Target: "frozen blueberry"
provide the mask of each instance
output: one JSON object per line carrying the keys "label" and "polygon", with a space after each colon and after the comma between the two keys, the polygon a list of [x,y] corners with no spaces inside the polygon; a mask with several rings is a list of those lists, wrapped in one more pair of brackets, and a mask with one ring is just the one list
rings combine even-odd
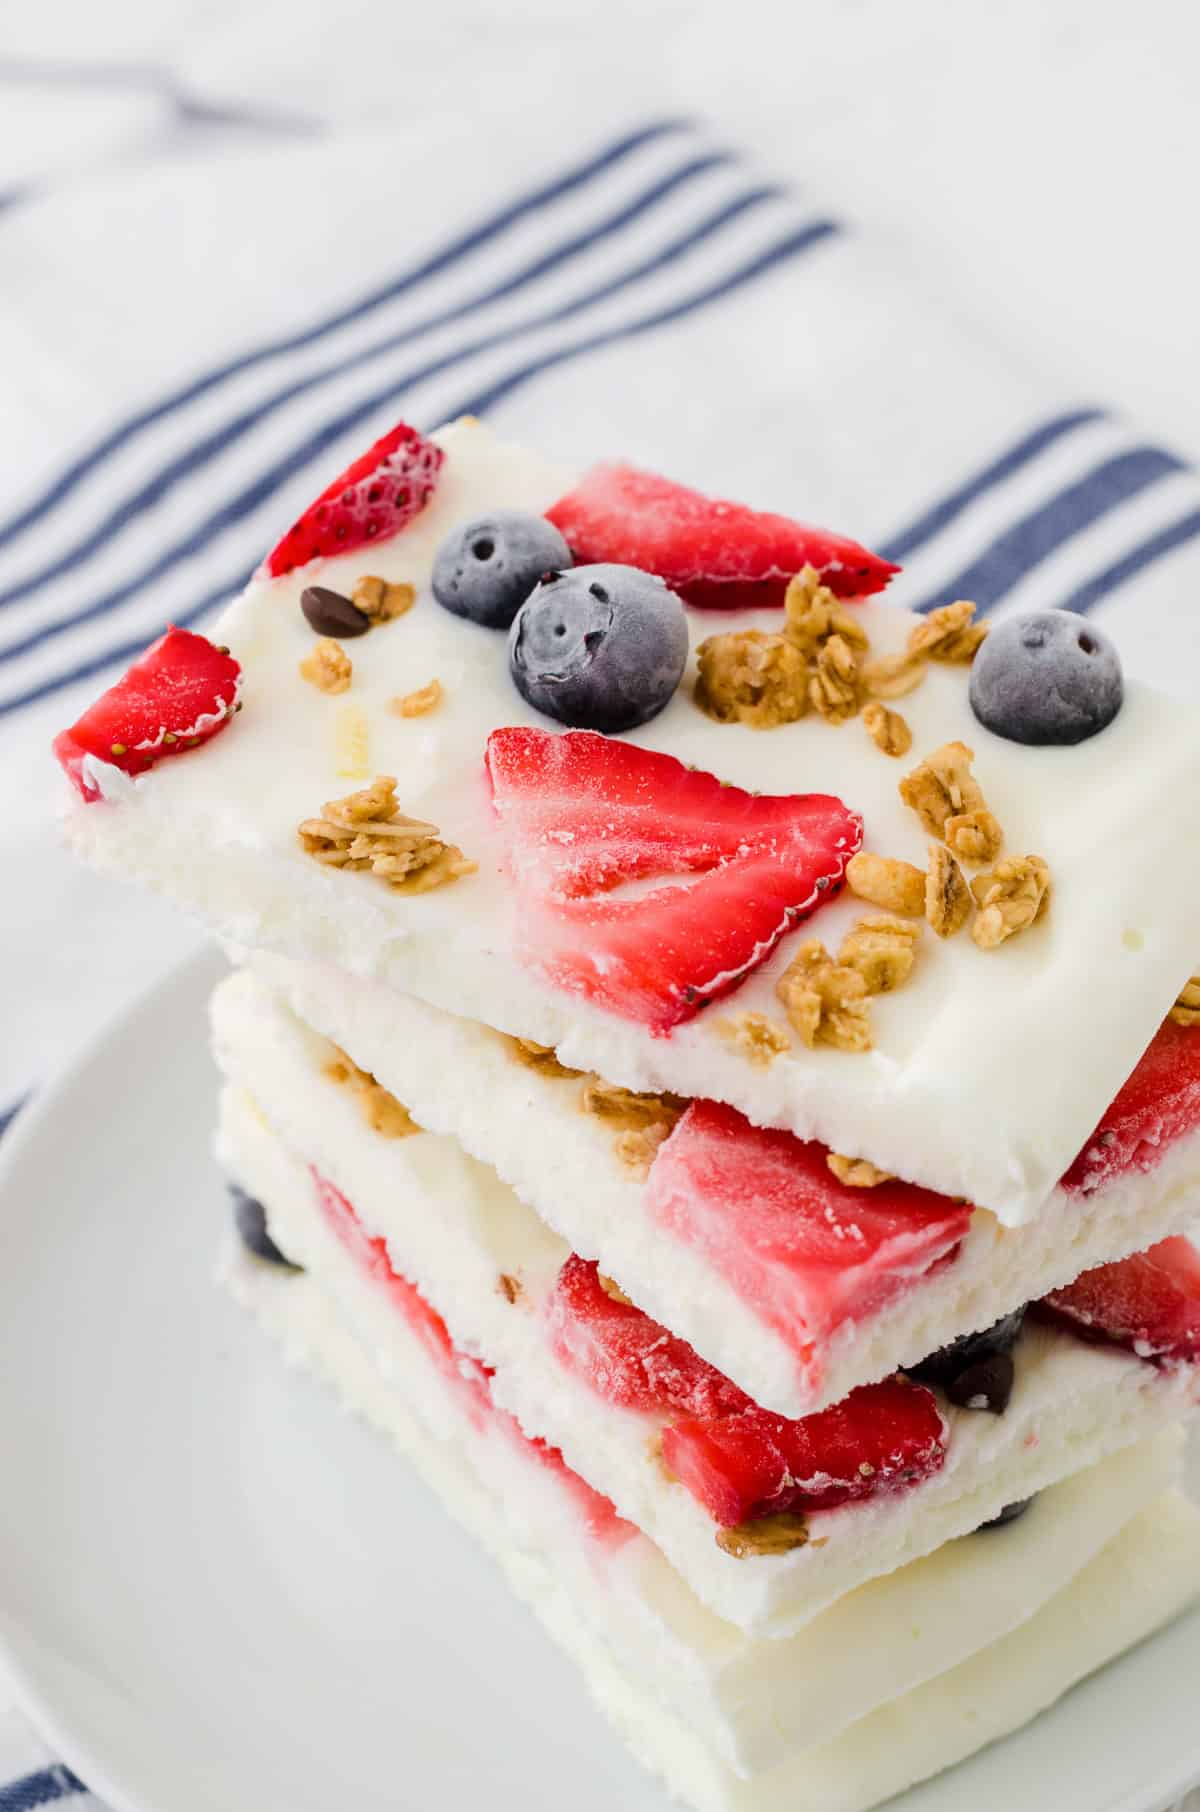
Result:
{"label": "frozen blueberry", "polygon": [[236,1229],[245,1247],[256,1256],[270,1263],[292,1270],[302,1269],[291,1262],[275,1243],[268,1230],[266,1214],[262,1203],[251,1196],[237,1184],[230,1183],[228,1187],[232,1202]]}
{"label": "frozen blueberry", "polygon": [[434,562],[432,585],[435,597],[450,612],[490,628],[507,629],[542,575],[572,566],[572,555],[560,531],[544,517],[515,511],[498,511],[462,524],[441,544]]}
{"label": "frozen blueberry", "polygon": [[662,580],[629,565],[597,564],[547,576],[529,597],[513,623],[509,641],[510,671],[518,690],[533,707],[565,724],[611,733],[628,730],[653,718],[671,699],[681,679],[688,652],[688,628],[683,604]]}
{"label": "frozen blueberry", "polygon": [[989,1329],[960,1338],[909,1369],[914,1377],[941,1388],[951,1402],[960,1407],[986,1410],[995,1414],[1002,1414],[1010,1400],[1015,1374],[1012,1349],[1021,1331],[1025,1310],[1020,1309],[1000,1320]]}
{"label": "frozen blueberry", "polygon": [[1004,1506],[996,1516],[980,1525],[981,1530],[992,1529],[1005,1526],[1017,1520],[1024,1515],[1035,1501],[1034,1496],[1023,1500],[1019,1500]]}
{"label": "frozen blueberry", "polygon": [[1047,610],[1008,619],[993,628],[979,649],[971,669],[969,697],[976,718],[989,729],[1008,740],[1035,746],[1076,744],[1100,732],[1114,720],[1123,702],[1123,677],[1119,657],[1110,639],[1089,621],[1070,611]]}

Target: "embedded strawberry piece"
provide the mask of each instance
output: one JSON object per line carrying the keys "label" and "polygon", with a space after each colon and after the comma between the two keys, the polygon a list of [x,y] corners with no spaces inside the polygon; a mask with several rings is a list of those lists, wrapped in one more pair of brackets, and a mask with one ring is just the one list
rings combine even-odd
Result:
{"label": "embedded strawberry piece", "polygon": [[[839,889],[846,863],[861,844],[862,820],[829,794],[755,796],[683,764],[672,756],[583,730],[556,734],[530,727],[494,730],[486,748],[495,812],[509,840],[512,870],[524,900],[522,956],[555,984],[663,1034],[735,985],[767,956],[779,939]],[[666,885],[631,899],[607,895],[617,883],[688,874],[701,877],[689,886]]]}
{"label": "embedded strawberry piece", "polygon": [[317,558],[345,553],[370,541],[382,541],[396,534],[425,507],[434,489],[445,453],[407,424],[401,422],[371,446],[319,495],[263,562],[262,571],[276,578]]}
{"label": "embedded strawberry piece", "polygon": [[651,473],[620,464],[594,466],[575,489],[545,512],[567,541],[578,564],[617,562],[657,574],[690,605],[712,608],[743,609],[782,605],[789,579],[809,564],[838,596],[850,597],[879,592],[899,568],[852,540],[784,517],[709,497]]}
{"label": "embedded strawberry piece", "polygon": [[695,1419],[670,1426],[662,1434],[662,1453],[667,1466],[716,1521],[727,1528],[775,1513],[820,1510],[909,1490],[939,1471],[945,1459],[945,1427],[934,1396],[928,1389],[898,1377],[855,1390],[839,1404],[800,1420],[785,1420],[760,1409],[708,1421]]}
{"label": "embedded strawberry piece", "polygon": [[237,703],[242,668],[226,649],[189,630],[171,627],[70,728],[57,736],[52,746],[57,759],[83,798],[91,801],[101,796],[82,765],[89,755],[136,776],[161,759],[190,750],[215,736],[229,722]]}
{"label": "embedded strawberry piece", "polygon": [[1084,1273],[1071,1284],[1046,1296],[1042,1307],[1096,1338],[1127,1346],[1145,1360],[1200,1360],[1200,1254],[1188,1238],[1174,1235],[1143,1252]]}
{"label": "embedded strawberry piece", "polygon": [[691,1347],[630,1303],[610,1295],[600,1280],[597,1265],[572,1254],[561,1268],[547,1311],[552,1350],[567,1369],[584,1378],[602,1397],[620,1407],[709,1418],[753,1409],[752,1399],[705,1361]]}
{"label": "embedded strawberry piece", "polygon": [[1151,1172],[1174,1141],[1200,1126],[1200,1031],[1168,1021],[1163,1024],[1136,1067],[1111,1104],[1088,1143],[1062,1179],[1062,1188],[1088,1195],[1127,1171]]}
{"label": "embedded strawberry piece", "polygon": [[845,1186],[828,1170],[826,1147],[779,1131],[755,1127],[733,1107],[706,1100],[693,1101],[656,1155],[647,1184],[649,1207],[659,1223],[703,1253],[713,1267],[793,1347],[814,1384],[822,1375],[824,1343],[845,1320],[863,1321],[953,1256],[970,1227],[972,1208],[910,1184],[891,1179],[869,1190]]}

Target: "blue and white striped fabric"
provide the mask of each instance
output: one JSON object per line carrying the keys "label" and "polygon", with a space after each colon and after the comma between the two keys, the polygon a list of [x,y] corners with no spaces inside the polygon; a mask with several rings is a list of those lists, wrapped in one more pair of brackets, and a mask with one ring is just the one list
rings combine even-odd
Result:
{"label": "blue and white striped fabric", "polygon": [[[7,775],[6,822],[28,940],[8,1017],[25,1035],[0,1061],[0,1110],[19,1101],[76,1039],[185,948],[191,935],[159,907],[73,869],[55,849],[49,738],[167,622],[203,623],[244,581],[268,545],[334,471],[400,415],[425,428],[464,411],[483,415],[570,463],[621,454],[696,484],[852,532],[905,565],[892,595],[922,610],[966,594],[990,613],[1048,604],[1103,611],[1135,671],[1181,686],[1200,642],[1200,481],[1179,452],[1150,443],[1106,398],[1069,395],[1004,340],[1003,322],[973,322],[896,255],[830,215],[819,196],[780,187],[710,132],[687,120],[633,120],[598,143],[499,127],[473,119],[280,145],[123,171],[0,213],[5,280],[0,329],[16,353],[0,462],[0,773]],[[77,1781],[0,1724],[0,1769],[23,1777],[0,1791],[0,1812],[17,1812],[83,1793]]]}

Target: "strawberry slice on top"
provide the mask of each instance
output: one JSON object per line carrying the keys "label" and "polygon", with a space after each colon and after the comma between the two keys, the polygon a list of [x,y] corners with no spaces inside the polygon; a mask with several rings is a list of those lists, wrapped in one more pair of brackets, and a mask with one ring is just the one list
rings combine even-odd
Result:
{"label": "strawberry slice on top", "polygon": [[398,423],[326,487],[267,556],[259,572],[276,578],[316,559],[346,553],[362,545],[391,537],[422,511],[432,495],[445,454],[406,423]]}
{"label": "strawberry slice on top", "polygon": [[899,568],[853,540],[779,515],[710,497],[665,478],[625,464],[602,464],[591,469],[574,489],[545,512],[566,539],[578,564],[613,563],[635,566],[659,576],[690,605],[709,608],[747,609],[782,605],[789,580],[807,565],[812,565],[828,587],[841,597],[865,596],[882,590]]}
{"label": "strawberry slice on top", "polygon": [[1040,1306],[1054,1317],[1069,1322],[1076,1332],[1125,1346],[1144,1359],[1160,1362],[1200,1360],[1200,1254],[1189,1238],[1178,1234],[1142,1252],[1086,1272],[1069,1285],[1050,1293]]}
{"label": "strawberry slice on top", "polygon": [[[662,753],[585,731],[549,732],[529,727],[494,730],[486,750],[495,813],[508,840],[513,875],[523,898],[523,957],[553,983],[663,1034],[733,987],[765,958],[781,937],[835,893],[862,836],[861,820],[832,795],[752,795]],[[666,884],[631,898],[612,895],[619,883],[659,878]],[[699,877],[685,886],[669,879],[686,875]]]}
{"label": "strawberry slice on top", "polygon": [[910,1489],[942,1467],[946,1427],[931,1391],[902,1377],[859,1388],[836,1406],[795,1421],[764,1411],[684,1342],[600,1279],[596,1265],[573,1255],[564,1264],[547,1308],[547,1326],[557,1360],[609,1403],[663,1419],[662,1453],[669,1468],[718,1525],[732,1526],[775,1513],[822,1509]]}
{"label": "strawberry slice on top", "polygon": [[136,776],[160,760],[195,748],[223,730],[237,708],[242,668],[226,649],[193,632],[171,626],[70,728],[57,735],[52,746],[56,757],[82,797],[90,802],[101,797],[85,766],[87,756]]}
{"label": "strawberry slice on top", "polygon": [[828,1169],[826,1147],[782,1131],[755,1127],[733,1107],[707,1100],[693,1101],[655,1156],[647,1184],[647,1200],[654,1219],[700,1252],[797,1354],[807,1378],[815,1385],[822,1374],[822,1354],[829,1335],[848,1319],[860,1324],[896,1297],[952,1259],[970,1227],[972,1208],[895,1178],[868,1190],[845,1185]]}

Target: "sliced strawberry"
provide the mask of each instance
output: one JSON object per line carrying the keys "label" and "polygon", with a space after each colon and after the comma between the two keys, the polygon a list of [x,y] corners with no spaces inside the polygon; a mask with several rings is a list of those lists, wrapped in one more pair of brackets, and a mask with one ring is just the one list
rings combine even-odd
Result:
{"label": "sliced strawberry", "polygon": [[909,1490],[940,1470],[945,1458],[945,1424],[931,1391],[898,1377],[857,1389],[838,1404],[807,1418],[789,1421],[759,1409],[710,1421],[695,1419],[674,1424],[663,1431],[661,1452],[668,1467],[717,1522],[728,1527],[776,1513],[823,1509]]}
{"label": "sliced strawberry", "polygon": [[828,1170],[826,1147],[779,1131],[755,1127],[732,1107],[702,1099],[691,1104],[655,1157],[647,1188],[649,1207],[659,1223],[700,1251],[746,1302],[794,1348],[814,1385],[823,1373],[823,1348],[831,1332],[848,1319],[861,1323],[953,1256],[970,1227],[972,1208],[913,1185],[892,1180],[871,1189],[846,1187]]}
{"label": "sliced strawberry", "polygon": [[1083,1150],[1061,1181],[1064,1188],[1088,1195],[1127,1171],[1152,1171],[1173,1142],[1200,1125],[1200,1029],[1164,1022]]}
{"label": "sliced strawberry", "polygon": [[790,578],[810,564],[838,596],[853,597],[881,591],[898,568],[850,539],[774,514],[711,498],[659,476],[624,464],[593,467],[574,490],[545,512],[566,539],[579,563],[613,562],[635,566],[658,575],[691,605],[710,608],[745,609],[781,605]]}
{"label": "sliced strawberry", "polygon": [[401,422],[371,446],[320,494],[266,558],[260,570],[276,578],[317,558],[345,553],[370,541],[382,541],[396,534],[425,507],[434,489],[445,453],[407,424]]}
{"label": "sliced strawberry", "polygon": [[1041,1307],[1094,1337],[1126,1346],[1146,1360],[1200,1360],[1200,1254],[1188,1238],[1174,1235],[1143,1252],[1085,1272],[1071,1284],[1046,1296]]}
{"label": "sliced strawberry", "polygon": [[242,668],[226,649],[191,631],[171,627],[67,730],[59,734],[52,745],[55,755],[81,795],[91,801],[101,796],[84,769],[84,758],[90,755],[131,775],[143,773],[161,759],[193,749],[225,728],[237,706]]}
{"label": "sliced strawberry", "polygon": [[[686,767],[672,756],[581,730],[556,734],[531,727],[494,730],[486,749],[494,807],[509,840],[512,869],[525,903],[523,957],[557,985],[664,1034],[709,1000],[730,990],[768,955],[779,939],[839,889],[845,865],[861,842],[861,819],[828,794],[758,796]],[[618,882],[686,874],[702,877],[689,886],[667,885],[632,899],[603,897]]]}
{"label": "sliced strawberry", "polygon": [[584,1378],[606,1400],[622,1407],[648,1411],[671,1411],[708,1418],[754,1407],[745,1393],[706,1362],[691,1347],[630,1303],[610,1295],[600,1280],[597,1265],[573,1255],[563,1264],[548,1306],[548,1324],[553,1352],[573,1373]]}
{"label": "sliced strawberry", "polygon": [[548,1325],[553,1351],[560,1362],[611,1404],[670,1419],[663,1433],[663,1455],[672,1471],[718,1523],[732,1525],[757,1516],[804,1507],[816,1509],[905,1488],[936,1471],[942,1464],[944,1427],[932,1393],[902,1378],[858,1390],[836,1407],[794,1422],[765,1412],[689,1346],[628,1301],[608,1294],[595,1266],[574,1255],[563,1266],[548,1306]]}

